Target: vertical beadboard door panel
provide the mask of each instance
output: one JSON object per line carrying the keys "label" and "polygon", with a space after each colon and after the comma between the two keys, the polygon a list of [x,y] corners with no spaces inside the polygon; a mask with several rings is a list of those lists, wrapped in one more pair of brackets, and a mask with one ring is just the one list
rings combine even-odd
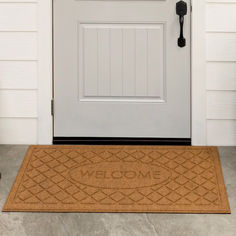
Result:
{"label": "vertical beadboard door panel", "polygon": [[37,62],[35,61],[0,61],[0,89],[37,89]]}
{"label": "vertical beadboard door panel", "polygon": [[37,29],[37,4],[35,3],[1,3],[0,1],[0,31],[36,31]]}
{"label": "vertical beadboard door panel", "polygon": [[83,47],[84,51],[82,55],[83,59],[83,71],[84,75],[83,82],[84,96],[96,96],[98,93],[98,73],[97,75],[98,67],[98,56],[97,54],[98,50],[98,46],[97,41],[98,37],[97,30],[93,28],[83,28]]}
{"label": "vertical beadboard door panel", "polygon": [[[164,25],[159,25],[156,29],[152,28],[147,30],[147,61],[146,59],[147,67],[147,78],[146,82],[147,86],[147,95],[153,97],[159,96],[160,98],[164,100],[165,98],[165,94],[166,90],[165,85],[166,82],[164,78],[166,76],[165,72],[166,48],[166,44],[165,40],[168,40],[165,38]],[[157,78],[163,78],[163,79],[155,79]]]}
{"label": "vertical beadboard door panel", "polygon": [[207,60],[210,61],[236,61],[236,33],[207,33],[207,42],[206,46],[207,54]]}
{"label": "vertical beadboard door panel", "polygon": [[110,79],[110,95],[116,97],[122,97],[123,95],[123,60],[122,54],[123,52],[123,33],[122,29],[114,27],[115,28],[111,27],[110,30],[110,72],[111,70]]}
{"label": "vertical beadboard door panel", "polygon": [[236,32],[236,23],[235,25],[236,19],[236,13],[235,15],[236,9],[236,5],[235,3],[229,4],[216,4],[218,3],[212,4],[208,4],[207,7],[206,12],[207,10],[206,19],[206,30],[209,31],[229,32]]}
{"label": "vertical beadboard door panel", "polygon": [[148,51],[147,44],[148,46],[147,37],[147,30],[143,29],[137,29],[136,32],[136,79],[136,86],[135,91],[136,89],[136,95],[141,97],[145,97],[147,94],[148,96],[147,91],[148,69],[147,64],[148,66]]}
{"label": "vertical beadboard door panel", "polygon": [[165,56],[164,39],[164,29],[163,24],[82,24],[80,27],[83,41],[80,56],[82,63],[83,75],[83,79],[79,82],[84,91],[81,91],[85,98],[102,98],[106,97],[110,99],[117,98],[128,98],[155,97],[164,100],[164,65]]}
{"label": "vertical beadboard door panel", "polygon": [[208,120],[207,123],[207,145],[224,146],[235,146],[236,144],[236,120]]}
{"label": "vertical beadboard door panel", "polygon": [[207,118],[210,119],[236,119],[236,91],[208,91],[207,94]]}
{"label": "vertical beadboard door panel", "polygon": [[0,60],[36,60],[37,58],[37,33],[31,32],[0,32]]}
{"label": "vertical beadboard door panel", "polygon": [[26,145],[33,144],[37,144],[37,119],[33,119],[29,118],[30,119],[18,118],[0,118],[0,144],[28,144]]}
{"label": "vertical beadboard door panel", "polygon": [[207,76],[207,89],[210,90],[236,90],[236,62],[207,62],[207,68],[206,66]]}
{"label": "vertical beadboard door panel", "polygon": [[131,28],[126,28],[124,29],[123,30],[123,78],[123,95],[126,96],[131,96],[131,97],[136,95],[136,45],[136,30]]}
{"label": "vertical beadboard door panel", "polygon": [[98,50],[98,58],[97,56],[98,69],[97,73],[98,79],[97,84],[98,82],[98,91],[97,95],[100,96],[110,96],[111,94],[110,88],[111,84],[110,77],[111,72],[110,67],[110,30],[107,28],[103,28],[98,30],[97,34],[98,34],[97,42]]}
{"label": "vertical beadboard door panel", "polygon": [[31,117],[36,118],[37,116],[37,92],[33,90],[0,90],[0,117]]}

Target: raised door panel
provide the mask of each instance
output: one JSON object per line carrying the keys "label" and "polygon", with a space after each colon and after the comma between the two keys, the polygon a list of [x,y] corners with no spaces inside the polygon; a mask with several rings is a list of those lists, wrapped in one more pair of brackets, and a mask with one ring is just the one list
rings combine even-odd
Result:
{"label": "raised door panel", "polygon": [[103,101],[117,100],[121,101],[134,100],[136,101],[151,100],[162,102],[164,101],[165,87],[165,46],[164,42],[165,34],[165,26],[163,23],[143,24],[116,24],[112,23],[100,24],[83,24],[79,24],[79,30],[81,42],[79,48],[80,68],[82,71],[78,79],[81,88],[79,92],[80,97],[80,101],[86,101],[90,100]]}

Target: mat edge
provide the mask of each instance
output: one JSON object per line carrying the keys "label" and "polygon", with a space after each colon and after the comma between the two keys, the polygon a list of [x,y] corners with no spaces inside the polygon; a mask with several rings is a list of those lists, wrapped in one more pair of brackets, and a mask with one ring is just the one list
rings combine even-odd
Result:
{"label": "mat edge", "polygon": [[11,197],[11,193],[17,185],[18,181],[19,181],[18,178],[19,177],[23,174],[21,173],[25,167],[25,166],[28,162],[30,157],[30,155],[29,155],[37,145],[30,145],[27,150],[23,160],[18,171],[13,183],[10,189],[10,193],[9,191],[8,196],[3,206],[2,211],[3,212],[7,212],[8,207],[7,207]]}
{"label": "mat edge", "polygon": [[[1,212],[27,212],[58,213],[95,213],[156,213],[189,214],[231,214],[231,211],[228,196],[227,190],[224,179],[220,158],[218,147],[212,146],[159,146],[162,148],[186,148],[186,149],[190,148],[194,148],[199,149],[197,148],[211,149],[217,157],[216,159],[219,163],[219,172],[223,185],[220,187],[223,187],[226,203],[227,204],[223,205],[225,208],[221,210],[213,211],[193,211],[189,212],[185,211],[181,212],[182,211],[170,211],[166,210],[160,211],[162,210],[156,211],[127,211],[121,210],[111,211],[103,210],[105,211],[91,210],[87,210],[89,211],[84,210],[78,211],[80,210],[72,210],[68,211],[58,210],[30,210],[25,209],[23,210],[13,210],[8,207],[8,203],[11,197],[11,193],[14,188],[17,187],[17,183],[19,182],[18,178],[25,173],[23,171],[26,167],[30,157],[30,153],[32,152],[34,148],[44,147],[51,148],[56,145],[30,145],[27,151],[13,183],[10,191]],[[89,147],[86,145],[60,145],[68,148],[76,148],[76,146],[85,147]],[[137,145],[132,146],[128,145],[108,145],[106,146],[113,147],[111,146],[118,147],[130,147],[141,146]],[[91,145],[91,147],[102,147],[99,145]],[[147,146],[148,149],[152,146],[159,147],[158,145]]]}

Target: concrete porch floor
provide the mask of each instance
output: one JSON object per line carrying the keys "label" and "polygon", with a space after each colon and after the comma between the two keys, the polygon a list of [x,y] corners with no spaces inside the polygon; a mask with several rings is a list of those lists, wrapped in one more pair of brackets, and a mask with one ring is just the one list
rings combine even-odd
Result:
{"label": "concrete porch floor", "polygon": [[[232,213],[231,215],[217,214],[213,215],[207,214],[131,214],[124,213],[122,214],[115,213],[111,214],[85,213],[4,213],[0,212],[0,236],[85,236],[170,236],[236,236],[236,147],[220,147],[219,149],[224,176]],[[2,178],[0,181],[0,211],[4,204],[25,154],[28,146],[20,146],[0,145],[0,171],[2,174]]]}

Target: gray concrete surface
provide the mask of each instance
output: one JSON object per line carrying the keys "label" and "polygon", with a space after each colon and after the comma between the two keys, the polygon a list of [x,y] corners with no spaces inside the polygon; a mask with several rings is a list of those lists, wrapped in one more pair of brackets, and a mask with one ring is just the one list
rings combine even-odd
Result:
{"label": "gray concrete surface", "polygon": [[[115,213],[111,214],[83,213],[4,213],[0,212],[0,236],[85,236],[178,236],[236,236],[236,147],[223,147],[219,148],[224,175],[232,213],[231,215],[189,214],[121,214]],[[0,181],[0,209],[2,209],[18,170],[28,146],[16,146],[0,145],[0,171],[2,174],[2,178]]]}

